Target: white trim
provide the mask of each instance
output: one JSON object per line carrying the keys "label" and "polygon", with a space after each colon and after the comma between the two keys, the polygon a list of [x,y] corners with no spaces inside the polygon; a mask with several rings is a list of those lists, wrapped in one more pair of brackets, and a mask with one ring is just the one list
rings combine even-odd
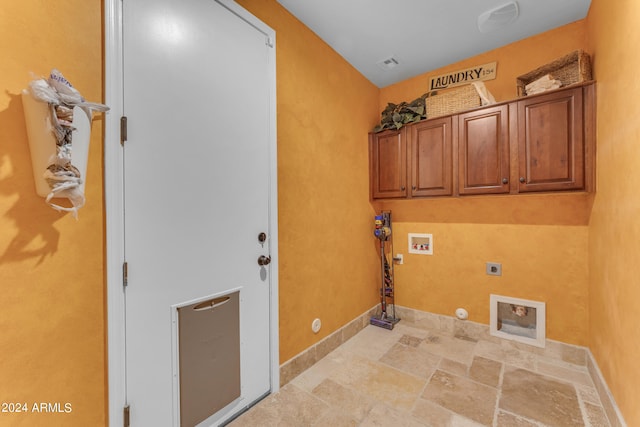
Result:
{"label": "white trim", "polygon": [[[490,335],[531,345],[543,348],[545,347],[546,331],[546,307],[544,302],[540,302],[510,297],[490,294]],[[535,308],[536,312],[535,337],[528,337],[521,335],[517,332],[515,333],[505,332],[498,329],[498,303],[502,303],[531,308]],[[518,328],[521,330],[523,329],[528,330],[526,328]]]}
{"label": "white trim", "polygon": [[105,117],[104,158],[104,174],[106,241],[106,255],[108,362],[108,384],[109,396],[108,403],[109,425],[114,426],[123,426],[123,409],[126,404],[125,325],[124,318],[125,314],[124,293],[122,285],[122,266],[124,259],[123,185],[122,178],[123,165],[122,150],[119,141],[119,128],[120,118],[123,114],[122,45],[122,2],[118,0],[105,0],[104,6],[105,22],[105,101],[110,107],[110,111]]}
{"label": "white trim", "polygon": [[[108,404],[109,426],[123,426],[123,408],[127,404],[126,387],[125,328],[125,296],[122,285],[122,266],[125,259],[124,245],[123,166],[123,152],[119,142],[120,118],[124,115],[123,104],[123,73],[122,0],[104,0],[105,28],[105,102],[111,108],[105,119],[104,158],[104,175],[106,242],[107,323],[108,348],[108,385],[109,393]],[[270,229],[269,244],[271,261],[270,268],[270,359],[271,392],[277,392],[280,386],[279,373],[278,264],[277,161],[276,116],[276,74],[275,31],[260,21],[232,0],[216,0],[222,5],[244,19],[265,34],[267,44],[272,47],[269,57],[270,89],[271,100],[270,121],[272,125],[269,136],[271,169],[270,186]]]}

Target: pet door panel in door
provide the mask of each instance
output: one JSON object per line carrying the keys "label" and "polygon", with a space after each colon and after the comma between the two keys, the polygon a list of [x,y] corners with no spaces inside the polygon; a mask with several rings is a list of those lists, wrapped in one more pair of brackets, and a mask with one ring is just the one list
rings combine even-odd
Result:
{"label": "pet door panel in door", "polygon": [[229,294],[212,298],[193,304],[178,308],[179,347],[180,413],[181,426],[193,426],[203,421],[240,397],[240,345],[239,312],[239,291]]}

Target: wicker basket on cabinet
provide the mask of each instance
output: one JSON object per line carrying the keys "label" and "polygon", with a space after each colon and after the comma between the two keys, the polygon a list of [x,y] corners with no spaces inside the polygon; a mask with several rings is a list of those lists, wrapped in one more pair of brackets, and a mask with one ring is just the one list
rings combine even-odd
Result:
{"label": "wicker basket on cabinet", "polygon": [[588,54],[582,50],[577,50],[525,74],[517,77],[517,95],[520,97],[527,96],[525,86],[548,74],[550,74],[555,79],[561,81],[563,87],[573,84],[592,80],[592,72],[590,58]]}

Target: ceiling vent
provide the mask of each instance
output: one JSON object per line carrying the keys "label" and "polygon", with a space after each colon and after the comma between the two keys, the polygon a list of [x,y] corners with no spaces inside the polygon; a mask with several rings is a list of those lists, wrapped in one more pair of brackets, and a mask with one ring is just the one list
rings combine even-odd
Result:
{"label": "ceiling vent", "polygon": [[518,4],[515,2],[508,3],[483,13],[479,16],[477,21],[478,27],[481,33],[485,33],[499,29],[515,21],[518,17],[519,13]]}
{"label": "ceiling vent", "polygon": [[390,70],[394,68],[399,65],[399,60],[394,57],[393,56],[378,62],[377,65],[384,70]]}

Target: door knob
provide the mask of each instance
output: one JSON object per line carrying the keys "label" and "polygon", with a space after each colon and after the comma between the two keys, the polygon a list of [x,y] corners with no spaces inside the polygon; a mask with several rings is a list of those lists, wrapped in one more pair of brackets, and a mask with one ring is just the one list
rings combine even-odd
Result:
{"label": "door knob", "polygon": [[508,180],[507,178],[503,178],[502,181],[503,184],[508,184]]}
{"label": "door knob", "polygon": [[270,264],[271,260],[269,256],[267,256],[261,255],[258,259],[258,265],[263,266]]}

